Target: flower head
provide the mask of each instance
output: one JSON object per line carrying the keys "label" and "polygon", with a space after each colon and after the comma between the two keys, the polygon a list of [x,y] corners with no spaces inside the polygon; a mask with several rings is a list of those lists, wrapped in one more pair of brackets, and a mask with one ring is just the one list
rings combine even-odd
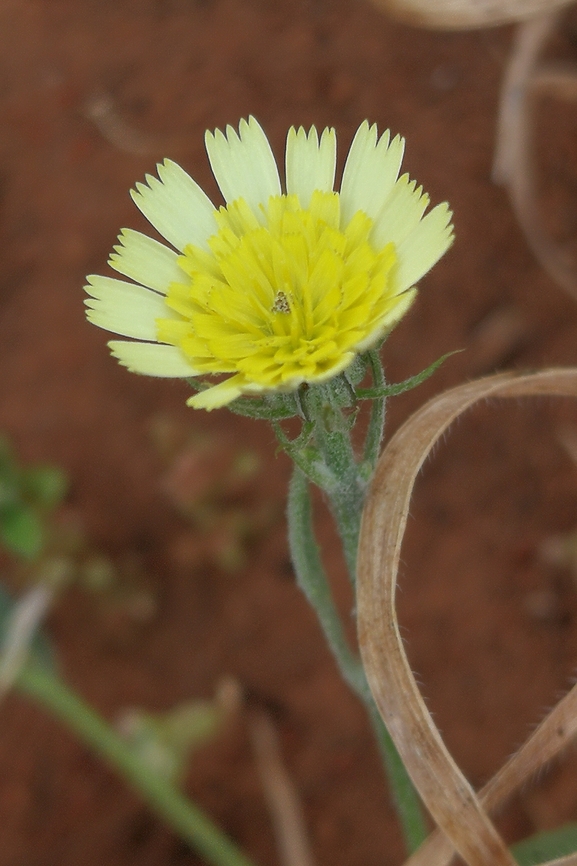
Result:
{"label": "flower head", "polygon": [[316,129],[288,130],[284,192],[268,140],[256,119],[250,118],[235,129],[205,134],[209,161],[226,203],[217,209],[190,176],[170,159],[158,165],[158,178],[149,175],[132,193],[133,201],[171,247],[130,229],[123,230],[108,264],[133,283],[102,276],[88,276],[88,319],[95,324],[130,339],[109,342],[113,355],[133,372],[162,377],[220,376],[220,382],[190,397],[188,405],[210,409],[225,405],[241,395],[293,390],[303,383],[318,384],[343,372],[357,354],[379,343],[407,311],[416,295],[415,285],[453,242],[448,205],[440,204],[424,216],[430,198],[405,175],[398,178],[405,142],[364,122],[357,131],[346,161],[340,191],[333,191],[336,161],[336,134],[326,128],[319,139]]}

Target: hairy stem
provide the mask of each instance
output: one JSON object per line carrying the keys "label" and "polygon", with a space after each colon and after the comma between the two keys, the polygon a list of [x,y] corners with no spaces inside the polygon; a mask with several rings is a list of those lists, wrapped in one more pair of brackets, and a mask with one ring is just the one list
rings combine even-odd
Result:
{"label": "hairy stem", "polygon": [[187,799],[170,783],[147,767],[113,728],[85,703],[57,677],[38,665],[29,663],[20,672],[16,686],[46,708],[123,776],[157,814],[213,866],[254,866],[251,862],[217,826],[195,805]]}
{"label": "hairy stem", "polygon": [[[410,852],[416,850],[428,835],[419,799],[402,762],[373,701],[359,656],[349,647],[322,563],[320,553],[313,529],[309,482],[299,468],[295,466],[289,490],[288,507],[289,542],[298,584],[315,610],[329,646],[335,658],[344,679],[365,705],[373,726],[407,847]],[[353,538],[358,521],[354,512],[351,516],[352,524],[347,534],[348,544],[354,543],[354,556],[358,537]]]}

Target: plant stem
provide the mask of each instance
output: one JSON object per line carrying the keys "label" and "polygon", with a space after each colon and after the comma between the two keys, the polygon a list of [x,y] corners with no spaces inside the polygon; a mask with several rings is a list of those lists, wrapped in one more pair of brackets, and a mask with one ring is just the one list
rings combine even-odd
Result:
{"label": "plant stem", "polygon": [[387,729],[371,696],[365,702],[369,714],[386,771],[396,811],[399,818],[408,852],[412,853],[418,849],[429,834],[421,803],[419,798]]}
{"label": "plant stem", "polygon": [[356,572],[358,540],[360,532],[363,496],[358,488],[351,491],[350,487],[342,498],[338,489],[328,493],[330,510],[335,520],[342,546],[344,556],[352,586],[356,587]]}
{"label": "plant stem", "polygon": [[115,731],[57,677],[37,664],[29,663],[21,670],[16,686],[49,710],[85,743],[92,748],[127,779],[132,786],[154,810],[161,817],[204,858],[215,866],[253,866],[252,862],[220,830],[199,808],[187,799],[170,783],[147,767]]}
{"label": "plant stem", "polygon": [[[385,398],[381,396],[376,398],[372,401],[370,419],[364,446],[363,462],[369,468],[371,476],[374,471],[379,455],[384,432],[386,404]],[[373,382],[375,389],[384,390],[386,383],[383,369],[378,351],[374,349],[368,352],[368,356]]]}
{"label": "plant stem", "polygon": [[352,690],[358,693],[364,674],[360,660],[352,651],[348,644],[340,618],[334,604],[330,587],[322,563],[312,524],[312,513],[309,482],[300,469],[295,465],[289,488],[288,503],[288,523],[289,545],[298,585],[315,611],[330,649],[337,661],[341,674]]}
{"label": "plant stem", "polygon": [[[344,679],[365,705],[373,726],[407,847],[410,852],[416,850],[424,840],[428,833],[419,799],[391,738],[374,703],[360,659],[351,649],[347,641],[322,563],[320,553],[313,530],[309,482],[299,468],[295,466],[289,489],[288,508],[289,544],[298,584],[315,610],[329,646],[335,658]],[[353,529],[347,535],[348,543],[352,543]],[[355,514],[350,514],[356,526]]]}

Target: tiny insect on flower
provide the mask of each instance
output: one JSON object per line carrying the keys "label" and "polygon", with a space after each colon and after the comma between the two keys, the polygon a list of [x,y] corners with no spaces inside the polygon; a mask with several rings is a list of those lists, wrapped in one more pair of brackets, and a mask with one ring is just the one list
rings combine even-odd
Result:
{"label": "tiny insect on flower", "polygon": [[242,396],[294,390],[304,383],[321,383],[343,372],[357,354],[377,345],[407,312],[416,295],[415,285],[452,244],[451,214],[445,202],[424,215],[430,199],[407,175],[399,176],[405,141],[386,132],[379,139],[376,125],[360,124],[346,160],[340,191],[333,191],[336,165],[336,131],[288,130],[285,159],[285,192],[269,142],[256,119],[241,120],[238,134],[233,128],[206,134],[207,155],[226,204],[217,209],[193,179],[170,159],[158,165],[158,178],[149,175],[131,194],[137,206],[170,247],[136,231],[124,228],[108,264],[134,283],[102,276],[88,276],[88,320],[128,339],[109,342],[113,355],[133,372],[164,378],[218,376],[220,381],[189,398],[188,405],[211,410]]}

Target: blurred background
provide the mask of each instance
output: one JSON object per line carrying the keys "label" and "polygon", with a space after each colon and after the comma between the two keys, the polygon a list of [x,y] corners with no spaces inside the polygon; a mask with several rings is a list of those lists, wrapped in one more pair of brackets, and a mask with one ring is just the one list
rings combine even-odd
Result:
{"label": "blurred background", "polygon": [[[336,126],[341,166],[355,129],[364,118],[407,138],[404,166],[430,193],[433,204],[448,199],[454,211],[456,245],[423,281],[418,302],[384,347],[388,380],[410,377],[448,351],[461,349],[423,386],[389,402],[388,435],[427,398],[449,386],[498,369],[577,364],[577,303],[546,275],[527,248],[504,191],[490,182],[499,89],[513,39],[511,27],[455,33],[423,31],[395,23],[367,0],[74,0],[2,0],[0,13],[0,426],[23,461],[56,463],[69,478],[69,491],[58,517],[63,534],[82,536],[82,574],[64,594],[46,622],[64,677],[110,720],[133,705],[161,712],[192,698],[211,698],[224,678],[234,679],[251,707],[263,708],[275,723],[288,772],[300,794],[316,863],[346,866],[399,863],[402,846],[364,712],[340,681],[316,624],[294,583],[285,539],[284,504],[290,467],[267,426],[218,411],[208,414],[185,408],[187,385],[132,376],[109,357],[105,334],[84,320],[82,287],[87,273],[108,273],[106,261],[121,227],[148,230],[127,191],[164,157],[176,159],[219,202],[204,150],[203,133],[253,113],[264,127],[280,161],[289,125]],[[577,558],[571,545],[577,524],[576,408],[569,401],[541,400],[481,407],[459,422],[426,466],[418,485],[406,542],[399,604],[409,656],[447,744],[472,782],[479,786],[494,773],[571,681],[577,657]],[[96,758],[39,710],[12,693],[0,709],[0,866],[162,866],[198,863],[198,858],[153,816]],[[246,726],[237,718],[192,758],[185,788],[262,866],[279,861]],[[577,113],[574,103],[540,99],[535,117],[539,202],[547,230],[562,243],[574,243],[577,225]],[[499,825],[510,840],[577,818],[576,756],[572,753],[516,798]],[[320,508],[319,524],[345,618],[352,605],[328,518]],[[547,50],[569,61],[577,50],[577,18],[568,11]],[[8,587],[20,589],[11,558],[1,563]]]}

